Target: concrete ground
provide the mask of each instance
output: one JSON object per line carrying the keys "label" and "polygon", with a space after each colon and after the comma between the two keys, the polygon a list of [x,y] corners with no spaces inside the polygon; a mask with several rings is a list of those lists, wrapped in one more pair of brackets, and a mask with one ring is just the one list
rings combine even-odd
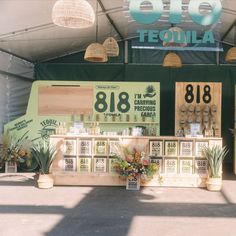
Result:
{"label": "concrete ground", "polygon": [[223,188],[221,192],[210,192],[205,189],[193,188],[144,187],[139,191],[128,191],[123,187],[70,187],[62,186],[47,190],[42,190],[35,187],[35,182],[32,174],[20,174],[14,175],[0,174],[0,236],[71,236],[75,235],[80,236],[185,236],[206,236],[236,236],[236,178],[231,172],[233,171],[229,171],[224,174]]}

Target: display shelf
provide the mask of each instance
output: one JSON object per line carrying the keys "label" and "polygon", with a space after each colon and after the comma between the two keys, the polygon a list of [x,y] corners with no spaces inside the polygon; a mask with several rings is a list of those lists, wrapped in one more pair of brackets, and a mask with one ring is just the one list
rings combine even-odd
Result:
{"label": "display shelf", "polygon": [[[114,159],[111,155],[116,152],[116,144],[126,145],[131,151],[135,147],[140,150],[144,150],[149,157],[151,162],[159,164],[160,169],[160,173],[163,178],[163,186],[174,186],[193,187],[204,186],[207,175],[207,161],[200,154],[200,149],[207,145],[217,144],[222,145],[222,138],[195,138],[197,137],[190,138],[167,136],[125,136],[81,135],[72,135],[68,136],[60,135],[51,135],[50,142],[58,147],[59,150],[65,150],[65,145],[68,145],[68,139],[70,144],[77,149],[72,151],[74,155],[68,155],[64,152],[58,152],[52,166],[52,172],[56,180],[55,184],[82,185],[125,185],[125,182],[119,179],[112,166]],[[150,186],[159,186],[158,179],[155,175],[152,181],[141,185]],[[170,155],[166,155],[166,148],[176,148]],[[81,143],[85,147],[81,153]],[[68,180],[66,183],[63,178]],[[175,181],[173,176],[176,177]]]}

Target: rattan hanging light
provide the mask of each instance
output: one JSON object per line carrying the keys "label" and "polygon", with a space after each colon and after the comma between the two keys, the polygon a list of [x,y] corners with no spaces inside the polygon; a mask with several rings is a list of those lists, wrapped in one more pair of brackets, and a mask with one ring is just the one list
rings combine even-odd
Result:
{"label": "rattan hanging light", "polygon": [[107,62],[108,60],[108,59],[105,47],[102,44],[98,43],[98,18],[97,14],[98,8],[98,3],[97,1],[96,8],[96,42],[89,45],[86,49],[84,57],[85,60],[91,62]]}
{"label": "rattan hanging light", "polygon": [[[172,27],[167,31],[170,32],[171,32],[171,39],[167,42],[163,42],[163,46],[179,47],[183,47],[187,46],[186,37],[184,32],[181,28],[177,27]],[[168,33],[165,33],[164,38],[168,38]],[[175,42],[178,41],[179,41],[180,39],[181,43]]]}
{"label": "rattan hanging light", "polygon": [[105,47],[101,44],[97,43],[91,43],[87,48],[85,54],[84,59],[91,62],[107,62],[108,59]]}
{"label": "rattan hanging light", "polygon": [[230,62],[236,62],[236,47],[231,47],[233,48],[230,48],[227,52],[225,59],[225,61]]}
{"label": "rattan hanging light", "polygon": [[93,9],[91,5],[85,0],[58,0],[53,7],[52,12],[52,17],[53,23],[59,26],[71,28],[87,28],[93,26],[93,25],[95,21],[95,14]]}
{"label": "rattan hanging light", "polygon": [[163,63],[163,67],[178,68],[182,67],[182,63],[181,59],[176,53],[172,52],[171,52],[167,54],[164,59]]}
{"label": "rattan hanging light", "polygon": [[117,42],[113,37],[109,37],[104,41],[103,46],[105,47],[106,51],[108,57],[117,57],[119,54],[119,47]]}

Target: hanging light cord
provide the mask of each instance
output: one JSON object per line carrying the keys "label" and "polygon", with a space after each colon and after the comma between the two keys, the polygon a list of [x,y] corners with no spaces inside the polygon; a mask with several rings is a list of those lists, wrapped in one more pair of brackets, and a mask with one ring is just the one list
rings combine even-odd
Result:
{"label": "hanging light cord", "polygon": [[98,41],[98,1],[96,1],[96,44]]}

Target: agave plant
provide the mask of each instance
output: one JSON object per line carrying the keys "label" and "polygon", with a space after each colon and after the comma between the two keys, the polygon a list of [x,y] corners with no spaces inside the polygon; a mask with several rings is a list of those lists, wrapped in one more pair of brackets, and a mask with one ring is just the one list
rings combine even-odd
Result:
{"label": "agave plant", "polygon": [[223,161],[228,152],[225,145],[222,149],[222,147],[218,145],[216,145],[212,147],[207,147],[203,150],[203,154],[206,159],[207,159],[210,171],[210,176],[213,178],[217,178],[221,177],[221,170]]}
{"label": "agave plant", "polygon": [[44,143],[39,143],[34,145],[32,148],[32,155],[35,159],[39,166],[41,175],[42,174],[49,174],[50,167],[52,163],[56,152],[56,148],[51,146],[47,143],[43,142]]}

